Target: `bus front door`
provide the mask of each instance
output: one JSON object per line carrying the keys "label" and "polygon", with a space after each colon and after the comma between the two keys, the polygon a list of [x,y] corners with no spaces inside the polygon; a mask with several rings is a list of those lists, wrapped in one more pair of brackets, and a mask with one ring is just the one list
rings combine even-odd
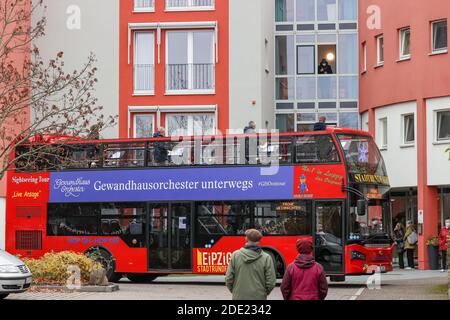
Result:
{"label": "bus front door", "polygon": [[342,209],[343,203],[340,201],[323,201],[315,203],[315,260],[322,265],[327,274],[344,274],[344,269],[343,230],[343,218]]}
{"label": "bus front door", "polygon": [[170,204],[151,204],[149,210],[149,229],[148,233],[149,271],[169,271],[173,270],[188,271],[192,269],[191,264],[192,255],[191,240],[191,203],[174,203]]}

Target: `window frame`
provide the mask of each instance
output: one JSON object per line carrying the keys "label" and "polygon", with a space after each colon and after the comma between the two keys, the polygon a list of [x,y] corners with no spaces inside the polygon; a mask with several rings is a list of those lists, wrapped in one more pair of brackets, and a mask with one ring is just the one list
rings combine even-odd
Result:
{"label": "window frame", "polygon": [[[136,30],[133,35],[134,39],[133,44],[133,96],[151,96],[155,95],[155,79],[156,81],[155,72],[155,33],[154,31],[140,30]],[[153,59],[151,66],[153,67],[153,75],[152,73],[153,81],[153,90],[136,90],[135,85],[136,77],[136,73],[135,68],[138,54],[138,50],[136,50],[137,46],[138,37],[136,36],[139,34],[150,34],[152,35],[152,39]]]}
{"label": "window frame", "polygon": [[[306,44],[308,45],[296,45],[296,76],[301,75],[315,75],[317,74],[316,59],[316,45]],[[308,47],[313,49],[313,54],[312,61],[313,69],[312,67],[313,72],[309,73],[300,73],[299,66],[301,65],[297,62],[299,62],[299,48],[301,48],[302,47]]]}
{"label": "window frame", "polygon": [[379,146],[380,144],[380,150],[387,150],[388,148],[388,119],[387,117],[383,117],[378,120],[380,124],[380,131],[381,135],[379,136],[380,140]]}
{"label": "window frame", "polygon": [[[382,34],[375,37],[376,41],[377,55],[377,66],[383,66],[384,64],[384,34]],[[380,43],[382,40],[383,44],[381,47]],[[381,52],[383,57],[382,61],[381,59]]]}
{"label": "window frame", "polygon": [[437,143],[446,143],[450,142],[450,137],[446,138],[443,139],[439,138],[440,125],[441,125],[439,117],[439,114],[446,113],[446,112],[450,113],[450,109],[443,109],[439,110],[435,110],[435,119],[436,123],[435,140]]}
{"label": "window frame", "polygon": [[133,0],[133,13],[142,13],[155,12],[155,0],[152,0],[152,6],[150,7],[138,7],[136,6],[137,0]]}
{"label": "window frame", "polygon": [[[215,11],[215,0],[212,0],[212,5],[210,6],[194,6],[192,5],[176,7],[170,6],[168,4],[169,0],[165,0],[165,11],[168,12],[178,12],[183,11],[181,12],[188,11]],[[188,0],[188,2],[192,4],[193,0]]]}
{"label": "window frame", "polygon": [[[413,113],[407,113],[409,114],[404,114],[400,117],[402,117],[402,145],[405,146],[412,146],[415,144],[416,138],[415,118],[415,114]],[[412,116],[413,134],[414,132],[413,140],[407,140],[407,135],[409,127],[408,124],[407,118]]]}
{"label": "window frame", "polygon": [[[216,56],[215,47],[217,43],[216,35],[214,29],[182,29],[178,30],[165,30],[165,41],[166,45],[165,56],[165,95],[211,95],[216,93],[216,72],[215,68],[216,64]],[[169,90],[168,87],[169,80],[168,73],[169,57],[170,45],[169,38],[169,34],[174,33],[187,33],[187,65],[194,65],[194,33],[200,33],[202,32],[207,33],[211,33],[212,37],[211,56],[212,57],[211,64],[213,67],[212,77],[213,81],[212,85],[212,89],[191,89]],[[194,81],[193,75],[188,66],[188,80],[189,82],[188,86],[192,85]]]}
{"label": "window frame", "polygon": [[[165,126],[167,134],[167,136],[170,136],[169,131],[168,120],[169,122],[169,117],[174,116],[184,116],[188,117],[188,126],[187,131],[191,131],[189,127],[191,124],[192,134],[188,134],[187,136],[194,136],[193,133],[194,133],[193,118],[196,116],[212,116],[213,118],[213,134],[214,136],[217,131],[217,123],[216,118],[214,113],[202,112],[200,113],[167,113],[165,116]],[[192,118],[192,123],[189,122],[189,118]]]}
{"label": "window frame", "polygon": [[[151,131],[155,132],[156,131],[155,120],[155,116],[154,114],[146,113],[134,113],[133,116],[133,138],[137,138],[136,132],[137,134],[136,118],[140,116],[149,117],[153,118],[152,119],[152,126],[153,130]],[[149,137],[151,138],[153,134],[152,132],[152,135]]]}
{"label": "window frame", "polygon": [[[447,19],[441,19],[439,20],[431,21],[431,54],[437,54],[448,53],[448,23]],[[434,26],[438,23],[443,22],[447,22],[447,47],[442,49],[435,49],[435,30]]]}
{"label": "window frame", "polygon": [[362,61],[362,73],[368,72],[367,71],[367,44],[365,40],[361,45],[362,45],[362,54],[363,52]]}
{"label": "window frame", "polygon": [[[407,27],[399,29],[399,59],[400,61],[405,60],[407,60],[411,58],[411,29],[410,27]],[[409,52],[410,53],[406,54],[403,52],[404,46],[406,39],[406,34],[409,34],[409,39],[410,43]]]}

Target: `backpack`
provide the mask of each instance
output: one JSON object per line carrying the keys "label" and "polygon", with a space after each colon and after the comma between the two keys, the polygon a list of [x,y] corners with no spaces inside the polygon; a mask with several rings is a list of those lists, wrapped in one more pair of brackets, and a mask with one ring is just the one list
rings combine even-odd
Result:
{"label": "backpack", "polygon": [[418,237],[416,232],[414,230],[407,238],[408,243],[413,245],[417,243],[418,241]]}

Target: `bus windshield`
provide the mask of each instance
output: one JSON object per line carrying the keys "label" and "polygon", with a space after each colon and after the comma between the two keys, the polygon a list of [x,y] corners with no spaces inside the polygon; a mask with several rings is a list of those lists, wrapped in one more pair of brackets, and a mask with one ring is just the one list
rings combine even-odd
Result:
{"label": "bus windshield", "polygon": [[346,160],[349,172],[352,174],[368,174],[380,176],[387,176],[387,174],[384,162],[379,150],[372,137],[363,135],[343,134],[338,134],[337,136],[341,144]]}
{"label": "bus windshield", "polygon": [[350,207],[349,232],[349,240],[365,240],[377,238],[386,238],[389,234],[389,230],[391,230],[390,223],[390,204],[388,198],[383,200],[371,200],[368,202],[368,206],[366,214],[362,216],[356,214],[356,207]]}

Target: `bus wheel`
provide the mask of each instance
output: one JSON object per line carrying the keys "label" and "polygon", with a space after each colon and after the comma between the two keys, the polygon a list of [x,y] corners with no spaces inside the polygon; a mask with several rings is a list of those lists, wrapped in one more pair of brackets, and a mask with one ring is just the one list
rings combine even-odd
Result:
{"label": "bus wheel", "polygon": [[111,253],[104,249],[96,247],[97,248],[90,248],[86,253],[87,256],[93,260],[100,263],[106,271],[106,276],[109,282],[118,282],[122,278],[122,274],[115,272],[116,268],[115,260]]}
{"label": "bus wheel", "polygon": [[283,277],[284,273],[284,265],[282,259],[278,256],[280,255],[276,254],[269,250],[264,250],[264,252],[268,254],[271,258],[274,264],[277,279],[279,279]]}
{"label": "bus wheel", "polygon": [[127,274],[127,278],[132,282],[137,283],[150,283],[155,280],[158,276],[159,275],[143,274]]}

